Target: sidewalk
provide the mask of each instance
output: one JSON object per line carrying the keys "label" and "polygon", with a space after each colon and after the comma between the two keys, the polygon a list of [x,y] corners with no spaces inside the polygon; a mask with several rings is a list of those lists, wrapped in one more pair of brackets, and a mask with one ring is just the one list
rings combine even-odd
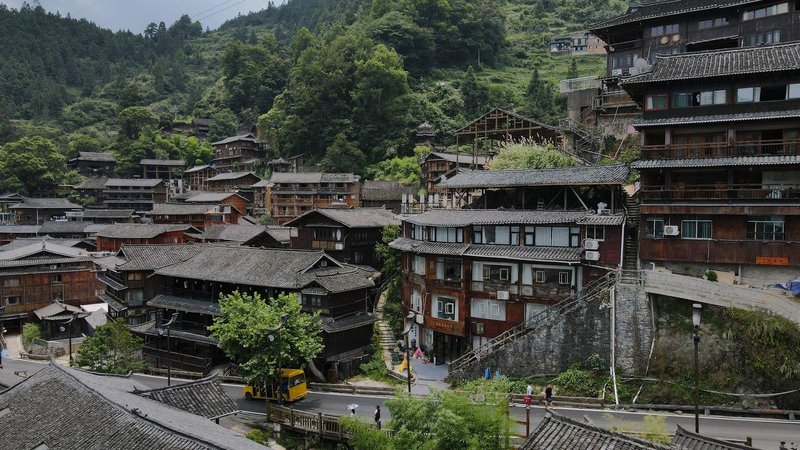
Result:
{"label": "sidewalk", "polygon": [[417,395],[428,395],[431,389],[442,390],[447,390],[450,386],[444,381],[448,374],[448,367],[446,364],[436,365],[433,362],[425,363],[421,360],[416,359],[412,359],[411,366],[413,371],[417,377],[416,381],[412,387],[412,394]]}

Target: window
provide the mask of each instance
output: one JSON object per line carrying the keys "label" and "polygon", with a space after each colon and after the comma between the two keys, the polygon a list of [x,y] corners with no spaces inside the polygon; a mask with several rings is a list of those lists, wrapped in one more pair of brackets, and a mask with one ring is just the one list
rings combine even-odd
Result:
{"label": "window", "polygon": [[698,220],[682,220],[681,233],[683,239],[698,239],[707,240],[712,238],[712,220]]}
{"label": "window", "polygon": [[672,108],[676,108],[702,106],[723,104],[727,103],[727,96],[725,90],[716,90],[714,91],[682,92],[673,94]]}
{"label": "window", "polygon": [[127,276],[127,280],[131,281],[138,280],[143,280],[143,273],[129,273]]}
{"label": "window", "polygon": [[796,99],[800,98],[800,83],[794,83],[787,85],[787,87],[786,92],[787,90],[786,97],[788,99]]}
{"label": "window", "polygon": [[558,227],[535,227],[535,237],[534,241],[536,246],[569,247],[580,247],[580,228]]}
{"label": "window", "polygon": [[723,26],[728,25],[728,19],[725,17],[719,17],[719,18],[703,20],[698,22],[698,28],[702,30],[707,29],[715,28]]}
{"label": "window", "polygon": [[659,218],[648,218],[646,221],[646,237],[653,238],[664,238],[664,220]]}
{"label": "window", "polygon": [[20,296],[6,296],[5,299],[5,305],[14,305],[19,303],[20,301]]}
{"label": "window", "polygon": [[652,27],[650,32],[651,37],[656,37],[673,34],[679,33],[679,24],[671,24],[669,25],[665,25]]}
{"label": "window", "polygon": [[143,301],[143,292],[140,288],[136,290],[131,290],[126,293],[126,301],[132,306],[140,306]]}
{"label": "window", "polygon": [[571,272],[559,272],[559,284],[562,285],[570,285],[571,283]]}
{"label": "window", "polygon": [[438,242],[459,243],[463,242],[463,229],[450,227],[429,227],[428,231],[429,233],[428,240],[431,241]]}
{"label": "window", "polygon": [[519,227],[499,226],[475,226],[474,231],[473,242],[477,244],[500,245],[519,245]]}
{"label": "window", "polygon": [[439,257],[436,262],[436,278],[442,280],[462,280],[462,263],[461,259],[455,258],[445,258]]}
{"label": "window", "polygon": [[748,21],[767,17],[782,14],[788,13],[789,9],[789,3],[780,3],[778,4],[769,6],[761,8],[743,12],[742,19],[744,21]]}
{"label": "window", "polygon": [[412,263],[412,272],[421,275],[425,275],[425,256],[413,256]]}
{"label": "window", "polygon": [[650,95],[646,97],[646,110],[667,110],[667,95],[663,94],[657,95]]}
{"label": "window", "polygon": [[531,280],[535,284],[549,284],[553,285],[557,284],[562,285],[572,285],[573,279],[573,273],[571,270],[567,270],[555,268],[544,268],[525,266],[526,271],[530,270],[532,273],[532,277],[528,278],[527,274],[523,278],[523,284],[531,284]]}
{"label": "window", "polygon": [[737,89],[737,103],[741,103],[756,102],[760,101],[760,87],[748,87]]}
{"label": "window", "polygon": [[531,246],[535,245],[535,227],[531,226],[526,226],[524,229],[525,235],[524,239],[526,240],[524,242],[526,246]]}
{"label": "window", "polygon": [[422,313],[422,298],[419,291],[415,290],[412,290],[411,295],[410,302],[409,306],[411,310],[418,313]]}
{"label": "window", "polygon": [[746,35],[744,38],[744,46],[757,46],[769,44],[777,44],[782,41],[781,36],[781,30],[769,30],[771,31],[760,32]]}
{"label": "window", "polygon": [[587,239],[592,239],[600,241],[604,241],[605,233],[605,227],[597,225],[589,225],[586,229],[586,235]]}
{"label": "window", "polygon": [[434,303],[433,316],[437,318],[455,321],[458,321],[458,310],[457,301],[455,298],[440,296],[436,296],[434,299]]}
{"label": "window", "polygon": [[62,283],[62,275],[60,274],[56,274],[51,277],[51,282],[54,283]]}
{"label": "window", "polygon": [[632,66],[636,55],[632,54],[626,54],[622,55],[611,56],[612,65],[612,69],[624,69],[628,68]]}
{"label": "window", "polygon": [[21,281],[17,278],[9,278],[11,279],[7,279],[3,280],[3,287],[12,287],[19,286]]}
{"label": "window", "polygon": [[754,240],[765,240],[780,241],[785,240],[784,216],[756,216],[748,218],[748,230],[747,239]]}
{"label": "window", "polygon": [[342,233],[340,229],[330,228],[313,228],[313,240],[330,241],[341,241]]}
{"label": "window", "polygon": [[502,281],[506,281],[506,282],[511,280],[511,275],[512,267],[507,265],[497,265],[483,264],[483,280]]}
{"label": "window", "polygon": [[412,234],[411,238],[415,240],[424,240],[424,227],[420,225],[412,224],[411,227],[411,232]]}
{"label": "window", "polygon": [[506,319],[506,302],[488,299],[471,299],[471,314],[472,318],[478,318],[483,319],[505,321]]}

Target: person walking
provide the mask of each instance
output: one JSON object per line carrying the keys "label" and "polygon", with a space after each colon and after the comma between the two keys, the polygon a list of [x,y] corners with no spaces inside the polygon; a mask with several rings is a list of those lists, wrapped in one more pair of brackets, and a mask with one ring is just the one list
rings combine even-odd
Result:
{"label": "person walking", "polygon": [[374,418],[376,425],[377,429],[380,430],[381,428],[381,424],[380,420],[381,418],[381,414],[380,405],[376,405],[376,408],[374,414]]}
{"label": "person walking", "polygon": [[553,396],[552,394],[553,388],[551,384],[548,384],[545,390],[545,396],[546,406],[552,406],[552,400]]}
{"label": "person walking", "polygon": [[532,396],[533,390],[533,386],[530,384],[528,384],[526,390],[526,395],[528,396]]}

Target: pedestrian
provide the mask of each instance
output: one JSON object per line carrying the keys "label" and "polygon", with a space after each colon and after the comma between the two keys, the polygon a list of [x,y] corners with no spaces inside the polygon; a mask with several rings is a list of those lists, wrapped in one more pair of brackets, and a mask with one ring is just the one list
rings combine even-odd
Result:
{"label": "pedestrian", "polygon": [[374,414],[374,418],[376,425],[377,429],[380,430],[381,428],[381,424],[380,420],[381,418],[381,414],[380,405],[376,405],[376,408]]}
{"label": "pedestrian", "polygon": [[532,396],[533,390],[533,386],[530,384],[528,384],[526,390],[526,395],[528,396]]}
{"label": "pedestrian", "polygon": [[545,396],[546,406],[552,406],[552,400],[553,396],[552,395],[552,391],[553,389],[551,384],[548,384],[545,390]]}
{"label": "pedestrian", "polygon": [[354,403],[350,404],[346,407],[350,410],[352,416],[355,417],[356,415],[356,408],[358,408],[358,405]]}

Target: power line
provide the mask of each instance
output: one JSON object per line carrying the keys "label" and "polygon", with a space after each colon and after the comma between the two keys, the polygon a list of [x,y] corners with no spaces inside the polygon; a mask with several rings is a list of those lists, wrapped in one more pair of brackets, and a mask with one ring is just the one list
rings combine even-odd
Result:
{"label": "power line", "polygon": [[95,6],[104,1],[105,0],[98,0],[74,12],[73,14],[77,15],[77,14],[82,12],[94,6]]}
{"label": "power line", "polygon": [[242,0],[235,3],[233,4],[220,10],[203,16],[195,19],[193,20],[199,21],[204,20],[227,10],[243,3],[249,0]]}
{"label": "power line", "polygon": [[236,0],[226,0],[221,3],[218,4],[199,12],[192,14],[190,14],[190,17],[200,16],[205,13],[215,9],[225,4]]}

